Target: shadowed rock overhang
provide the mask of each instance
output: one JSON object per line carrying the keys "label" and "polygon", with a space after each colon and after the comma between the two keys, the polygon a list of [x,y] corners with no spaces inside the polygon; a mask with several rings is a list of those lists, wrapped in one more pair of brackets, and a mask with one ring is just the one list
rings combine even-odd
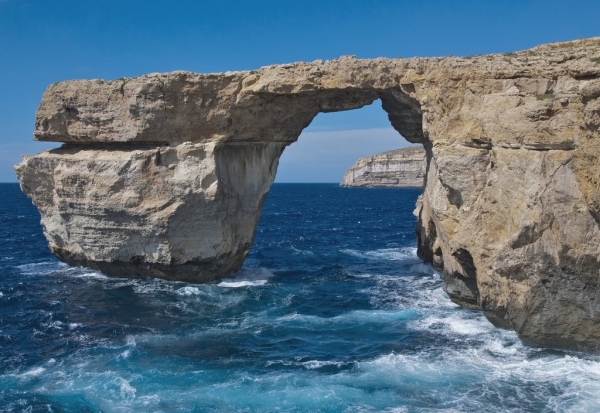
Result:
{"label": "shadowed rock overhang", "polygon": [[465,57],[360,60],[349,56],[330,61],[271,66],[252,71],[202,75],[183,71],[110,81],[85,80],[56,83],[46,90],[36,116],[35,139],[65,143],[61,148],[26,157],[15,168],[23,190],[39,209],[51,252],[71,265],[84,265],[113,274],[207,282],[239,270],[251,246],[265,196],[273,181],[281,153],[319,113],[356,109],[380,99],[394,129],[410,142],[424,145],[427,165],[424,192],[417,205],[417,239],[419,255],[443,272],[446,291],[457,304],[482,309],[495,325],[515,329],[521,338],[548,345],[597,347],[600,342],[600,224],[600,38],[545,45],[515,53]]}

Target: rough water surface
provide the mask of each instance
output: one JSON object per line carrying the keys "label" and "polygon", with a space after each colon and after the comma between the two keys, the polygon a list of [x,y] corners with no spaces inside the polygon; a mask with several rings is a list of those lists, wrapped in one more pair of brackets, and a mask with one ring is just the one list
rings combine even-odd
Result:
{"label": "rough water surface", "polygon": [[521,343],[513,332],[493,328],[481,313],[457,307],[443,293],[440,275],[416,258],[413,209],[419,190],[342,188],[327,184],[277,184],[270,190],[249,259],[236,277],[212,284],[199,285],[150,279],[111,278],[83,268],[72,268],[58,262],[48,251],[40,226],[38,213],[16,184],[0,184],[0,404],[0,411],[87,412],[191,411],[208,412],[463,412],[592,412],[600,410],[600,357],[572,351],[546,349]]}

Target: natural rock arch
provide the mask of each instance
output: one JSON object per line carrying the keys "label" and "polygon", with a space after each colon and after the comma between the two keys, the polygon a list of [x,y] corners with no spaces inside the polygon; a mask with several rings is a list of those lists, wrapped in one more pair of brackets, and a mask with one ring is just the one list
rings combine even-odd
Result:
{"label": "natural rock arch", "polygon": [[409,141],[425,146],[428,166],[423,196],[419,203],[418,246],[421,257],[443,271],[446,291],[459,304],[483,309],[492,323],[515,329],[522,338],[554,345],[595,345],[600,338],[599,263],[600,170],[598,129],[600,125],[600,39],[590,39],[549,45],[513,54],[460,58],[356,60],[350,56],[332,61],[273,66],[254,71],[207,75],[179,72],[106,82],[100,80],[63,82],[47,88],[36,117],[36,139],[65,142],[63,147],[27,158],[15,167],[23,188],[41,212],[44,230],[54,255],[71,264],[84,265],[114,274],[152,276],[203,282],[237,271],[249,250],[264,198],[273,181],[279,157],[318,113],[358,108],[380,98],[394,128]]}

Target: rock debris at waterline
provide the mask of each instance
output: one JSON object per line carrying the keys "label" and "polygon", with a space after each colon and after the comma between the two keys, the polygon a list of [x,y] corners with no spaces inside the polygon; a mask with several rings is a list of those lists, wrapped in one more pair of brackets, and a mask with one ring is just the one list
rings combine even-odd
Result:
{"label": "rock debris at waterline", "polygon": [[408,147],[389,151],[366,157],[359,158],[355,164],[347,170],[340,185],[348,187],[381,187],[404,188],[416,188],[423,187],[424,179],[426,171],[426,156],[423,146]]}
{"label": "rock debris at waterline", "polygon": [[359,60],[349,56],[331,61],[270,66],[254,71],[204,75],[186,72],[147,75],[132,79],[75,81],[55,83],[45,91],[36,118],[35,139],[64,142],[63,147],[27,157],[15,167],[22,188],[38,208],[51,251],[66,263],[100,269],[108,274],[141,275],[199,282],[214,280],[239,269],[251,246],[264,198],[275,176],[280,155],[318,113],[356,109],[380,99],[393,127],[411,143],[421,143],[426,151],[427,167],[423,196],[418,204],[418,255],[443,271],[446,291],[456,303],[482,309],[494,324],[515,329],[521,338],[540,343],[565,346],[597,346],[600,339],[599,263],[600,179],[600,37],[546,45],[515,53],[466,57]]}

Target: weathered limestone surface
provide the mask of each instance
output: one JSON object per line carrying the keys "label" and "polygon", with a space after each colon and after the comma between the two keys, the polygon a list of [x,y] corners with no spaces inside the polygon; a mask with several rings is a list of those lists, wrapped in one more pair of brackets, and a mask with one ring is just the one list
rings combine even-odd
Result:
{"label": "weathered limestone surface", "polygon": [[523,339],[553,345],[597,347],[600,342],[600,37],[566,43],[551,44],[516,53],[469,57],[356,60],[352,58],[266,67],[256,71],[206,75],[177,72],[113,81],[70,81],[51,85],[44,94],[36,119],[35,139],[65,142],[62,148],[27,157],[16,168],[21,186],[41,212],[43,228],[52,251],[65,262],[96,267],[110,274],[145,275],[202,282],[226,275],[240,267],[250,247],[264,198],[274,178],[282,149],[294,141],[317,113],[359,108],[379,98],[394,128],[411,143],[421,143],[426,151],[427,165],[424,193],[417,206],[419,255],[443,271],[447,293],[459,304],[482,309],[494,324],[515,329]]}
{"label": "weathered limestone surface", "polygon": [[394,188],[409,187],[418,188],[423,186],[427,163],[425,153],[422,146],[413,146],[399,149],[361,158],[359,158],[355,164],[347,170],[340,185],[350,187],[390,187]]}

